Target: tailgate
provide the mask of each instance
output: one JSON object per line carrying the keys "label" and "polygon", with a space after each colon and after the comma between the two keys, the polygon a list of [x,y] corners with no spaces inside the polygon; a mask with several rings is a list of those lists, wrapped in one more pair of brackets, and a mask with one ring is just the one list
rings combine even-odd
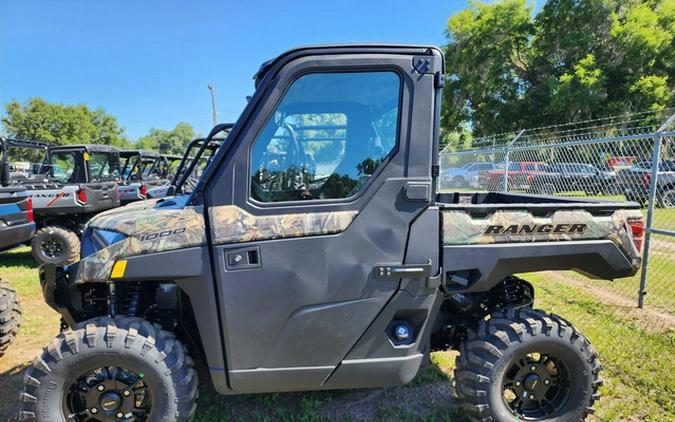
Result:
{"label": "tailgate", "polygon": [[117,207],[120,205],[120,196],[117,183],[115,182],[101,182],[99,183],[81,184],[80,188],[86,193],[85,212],[96,212]]}

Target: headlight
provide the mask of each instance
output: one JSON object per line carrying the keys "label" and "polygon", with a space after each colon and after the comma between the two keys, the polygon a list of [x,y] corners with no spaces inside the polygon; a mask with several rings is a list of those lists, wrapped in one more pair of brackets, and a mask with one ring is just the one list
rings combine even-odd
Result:
{"label": "headlight", "polygon": [[99,251],[100,250],[125,239],[127,237],[123,234],[118,232],[88,227],[82,237],[81,260]]}
{"label": "headlight", "polygon": [[123,234],[118,232],[99,229],[94,229],[94,236],[102,239],[106,246],[111,245],[125,239],[127,237]]}

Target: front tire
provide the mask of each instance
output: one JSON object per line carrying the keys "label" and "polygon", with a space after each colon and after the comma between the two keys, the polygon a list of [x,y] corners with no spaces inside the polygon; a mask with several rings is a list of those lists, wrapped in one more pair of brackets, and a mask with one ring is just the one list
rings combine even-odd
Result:
{"label": "front tire", "polygon": [[18,333],[21,321],[21,309],[18,297],[15,292],[8,283],[0,279],[0,357],[2,357],[11,343],[15,338]]}
{"label": "front tire", "polygon": [[80,247],[80,242],[78,237],[74,232],[60,227],[52,226],[48,226],[37,231],[31,243],[32,253],[36,261],[40,264],[48,264],[63,265],[72,263],[77,261],[79,257]]}
{"label": "front tire", "polygon": [[26,372],[21,400],[20,420],[64,422],[97,420],[106,421],[126,420],[143,421],[191,421],[196,410],[197,386],[197,376],[184,346],[172,334],[140,318],[97,318],[81,323],[72,330],[66,330],[50,342]]}
{"label": "front tire", "polygon": [[601,368],[597,354],[586,338],[568,322],[555,315],[529,309],[509,309],[494,314],[491,319],[481,322],[476,330],[470,330],[467,338],[460,347],[460,355],[457,359],[455,378],[457,389],[471,418],[478,421],[499,421],[542,420],[553,422],[583,421],[592,411],[593,404],[599,397],[598,388],[603,384],[598,375]]}
{"label": "front tire", "polygon": [[660,208],[675,208],[675,188],[667,188],[658,193],[657,204]]}

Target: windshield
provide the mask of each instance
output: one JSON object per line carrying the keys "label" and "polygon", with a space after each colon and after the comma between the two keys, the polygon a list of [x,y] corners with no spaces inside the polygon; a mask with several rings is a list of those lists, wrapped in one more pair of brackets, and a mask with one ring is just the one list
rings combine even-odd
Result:
{"label": "windshield", "polygon": [[119,161],[119,154],[107,152],[90,152],[88,161],[90,177],[92,182],[103,181],[112,181],[118,179],[120,176]]}

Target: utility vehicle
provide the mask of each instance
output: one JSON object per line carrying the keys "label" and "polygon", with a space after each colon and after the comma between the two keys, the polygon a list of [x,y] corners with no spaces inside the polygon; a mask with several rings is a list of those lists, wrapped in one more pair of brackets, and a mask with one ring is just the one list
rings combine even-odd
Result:
{"label": "utility vehicle", "polygon": [[119,186],[120,202],[124,205],[135,201],[144,200],[148,198],[151,189],[162,188],[168,187],[169,183],[170,169],[168,160],[163,156],[155,152],[139,150],[124,150],[120,152],[122,181]]}
{"label": "utility vehicle", "polygon": [[[222,136],[218,137],[214,137],[206,142],[204,138],[198,138],[193,140],[188,144],[184,153],[182,156],[166,156],[173,175],[173,176],[170,184],[152,188],[148,193],[148,198],[162,198],[166,196],[172,196],[176,194],[187,194],[191,193],[199,178],[204,170],[226,138]],[[226,136],[234,125],[230,123],[217,125]]]}
{"label": "utility vehicle", "polygon": [[[534,286],[513,274],[545,270],[576,270],[594,277],[612,279],[633,275],[640,265],[642,217],[637,204],[578,200],[519,194],[487,193],[436,193],[440,105],[445,63],[439,48],[423,46],[341,45],[294,49],[263,65],[256,76],[256,92],[190,195],[157,200],[153,205],[101,214],[90,221],[84,239],[93,245],[71,266],[41,265],[40,280],[46,302],[63,316],[64,328],[27,370],[21,401],[21,419],[45,421],[191,420],[195,414],[198,386],[192,357],[205,361],[213,388],[224,394],[394,386],[412,381],[433,350],[459,349],[455,381],[471,417],[483,421],[547,420],[568,421],[584,419],[598,398],[600,362],[590,342],[564,318],[533,309]],[[216,126],[205,142],[222,129]]]}
{"label": "utility vehicle", "polygon": [[[31,200],[23,187],[10,185],[10,178],[9,165],[7,157],[5,140],[0,137],[0,252],[2,252],[29,241],[35,230],[35,226]],[[3,355],[18,333],[21,320],[21,309],[20,302],[15,290],[11,288],[10,283],[0,277],[0,357]]]}
{"label": "utility vehicle", "polygon": [[36,150],[44,154],[42,164],[32,172],[19,172],[10,174],[10,184],[24,186],[32,200],[38,230],[31,243],[33,256],[40,263],[48,263],[61,264],[75,261],[79,255],[80,244],[78,236],[82,233],[84,225],[96,212],[120,206],[117,183],[119,179],[119,152],[114,148],[103,145],[82,145],[50,146],[46,143],[15,140],[4,140],[8,148],[28,149]]}

